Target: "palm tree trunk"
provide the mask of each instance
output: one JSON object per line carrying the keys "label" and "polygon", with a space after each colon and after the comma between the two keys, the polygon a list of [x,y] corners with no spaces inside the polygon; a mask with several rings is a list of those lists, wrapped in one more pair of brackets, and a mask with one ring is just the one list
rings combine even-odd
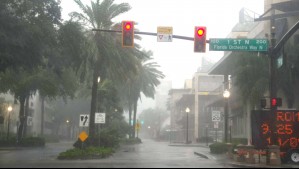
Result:
{"label": "palm tree trunk", "polygon": [[133,138],[135,138],[136,129],[135,128],[136,124],[136,120],[137,108],[137,102],[138,100],[134,102],[134,114],[133,119],[134,117],[133,122],[133,130],[134,128],[133,133]]}
{"label": "palm tree trunk", "polygon": [[97,80],[99,75],[98,70],[97,64],[95,64],[95,66],[93,74],[92,92],[91,105],[90,117],[89,122],[89,136],[91,139],[93,145],[95,143],[93,142],[96,134],[95,131],[95,125],[94,120],[95,122],[95,116],[97,101],[97,94],[98,82]]}

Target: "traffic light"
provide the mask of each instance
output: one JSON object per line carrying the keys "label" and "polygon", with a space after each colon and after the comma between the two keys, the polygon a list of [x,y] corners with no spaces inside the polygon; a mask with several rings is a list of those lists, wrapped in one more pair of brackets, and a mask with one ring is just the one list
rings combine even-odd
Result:
{"label": "traffic light", "polygon": [[266,98],[262,98],[260,104],[261,102],[261,108],[266,108],[267,104],[267,102]]}
{"label": "traffic light", "polygon": [[194,40],[194,52],[199,52],[204,53],[206,50],[206,27],[201,26],[197,26],[195,27]]}
{"label": "traffic light", "polygon": [[134,22],[132,21],[122,21],[122,47],[134,47]]}
{"label": "traffic light", "polygon": [[282,106],[282,99],[280,98],[271,98],[271,107],[278,107]]}

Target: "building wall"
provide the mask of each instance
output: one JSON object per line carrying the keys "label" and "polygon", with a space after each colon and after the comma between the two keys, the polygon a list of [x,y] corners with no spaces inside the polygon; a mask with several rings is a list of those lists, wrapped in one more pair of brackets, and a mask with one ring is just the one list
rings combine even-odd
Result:
{"label": "building wall", "polygon": [[194,124],[194,142],[195,142],[199,139],[206,136],[206,127],[212,127],[211,115],[211,111],[207,111],[206,105],[209,101],[214,99],[214,97],[216,97],[223,92],[216,89],[220,89],[219,86],[223,85],[223,76],[221,75],[209,75],[206,73],[202,73],[196,72],[193,79],[194,80],[193,85],[195,93],[195,103],[194,107],[195,113]]}

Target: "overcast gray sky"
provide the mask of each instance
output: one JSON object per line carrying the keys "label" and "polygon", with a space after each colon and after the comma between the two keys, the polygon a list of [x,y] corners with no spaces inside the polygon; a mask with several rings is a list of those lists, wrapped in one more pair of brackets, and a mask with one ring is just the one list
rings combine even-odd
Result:
{"label": "overcast gray sky", "polygon": [[[157,33],[157,26],[168,26],[173,27],[173,34],[184,36],[193,37],[195,26],[207,26],[207,39],[212,38],[226,38],[231,30],[238,21],[239,11],[244,7],[253,11],[259,14],[263,14],[264,6],[264,0],[115,0],[113,3],[118,4],[122,2],[126,2],[130,4],[132,8],[130,11],[114,19],[115,22],[120,22],[123,20],[131,20],[138,23],[135,27],[141,31],[146,32],[150,32]],[[173,88],[183,88],[185,78],[186,79],[191,79],[193,75],[201,64],[202,57],[215,62],[219,60],[223,56],[223,52],[209,52],[207,44],[207,53],[193,53],[193,42],[179,39],[173,39],[173,42],[157,42],[157,38],[153,36],[142,35],[142,41],[137,41],[144,49],[153,51],[155,60],[161,66],[160,71],[161,69],[166,76],[165,80],[172,80]],[[75,2],[71,0],[62,0],[62,14],[64,19],[68,19],[68,13],[80,10]],[[90,6],[90,0],[82,0],[82,2]]]}

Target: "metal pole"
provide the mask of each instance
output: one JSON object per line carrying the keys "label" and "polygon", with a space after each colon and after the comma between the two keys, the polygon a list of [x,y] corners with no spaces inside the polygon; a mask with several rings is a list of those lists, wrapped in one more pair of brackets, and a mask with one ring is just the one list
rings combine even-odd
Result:
{"label": "metal pole", "polygon": [[186,144],[188,144],[188,112],[187,114],[187,129],[186,140]]}
{"label": "metal pole", "polygon": [[206,127],[206,144],[208,147],[208,127]]}
{"label": "metal pole", "polygon": [[[228,140],[228,98],[223,98],[225,99],[224,102],[225,100],[224,111],[224,126],[225,124],[224,131],[224,140],[226,144]],[[228,75],[224,75],[224,85],[226,91],[228,88]]]}
{"label": "metal pole", "polygon": [[225,115],[224,113],[225,117],[225,128],[224,131],[225,129],[224,135],[225,133],[225,143],[227,143],[228,139],[228,98],[225,98],[225,107],[224,111]]}
{"label": "metal pole", "polygon": [[8,122],[7,135],[7,141],[9,139],[10,125],[10,113],[9,111]]}

